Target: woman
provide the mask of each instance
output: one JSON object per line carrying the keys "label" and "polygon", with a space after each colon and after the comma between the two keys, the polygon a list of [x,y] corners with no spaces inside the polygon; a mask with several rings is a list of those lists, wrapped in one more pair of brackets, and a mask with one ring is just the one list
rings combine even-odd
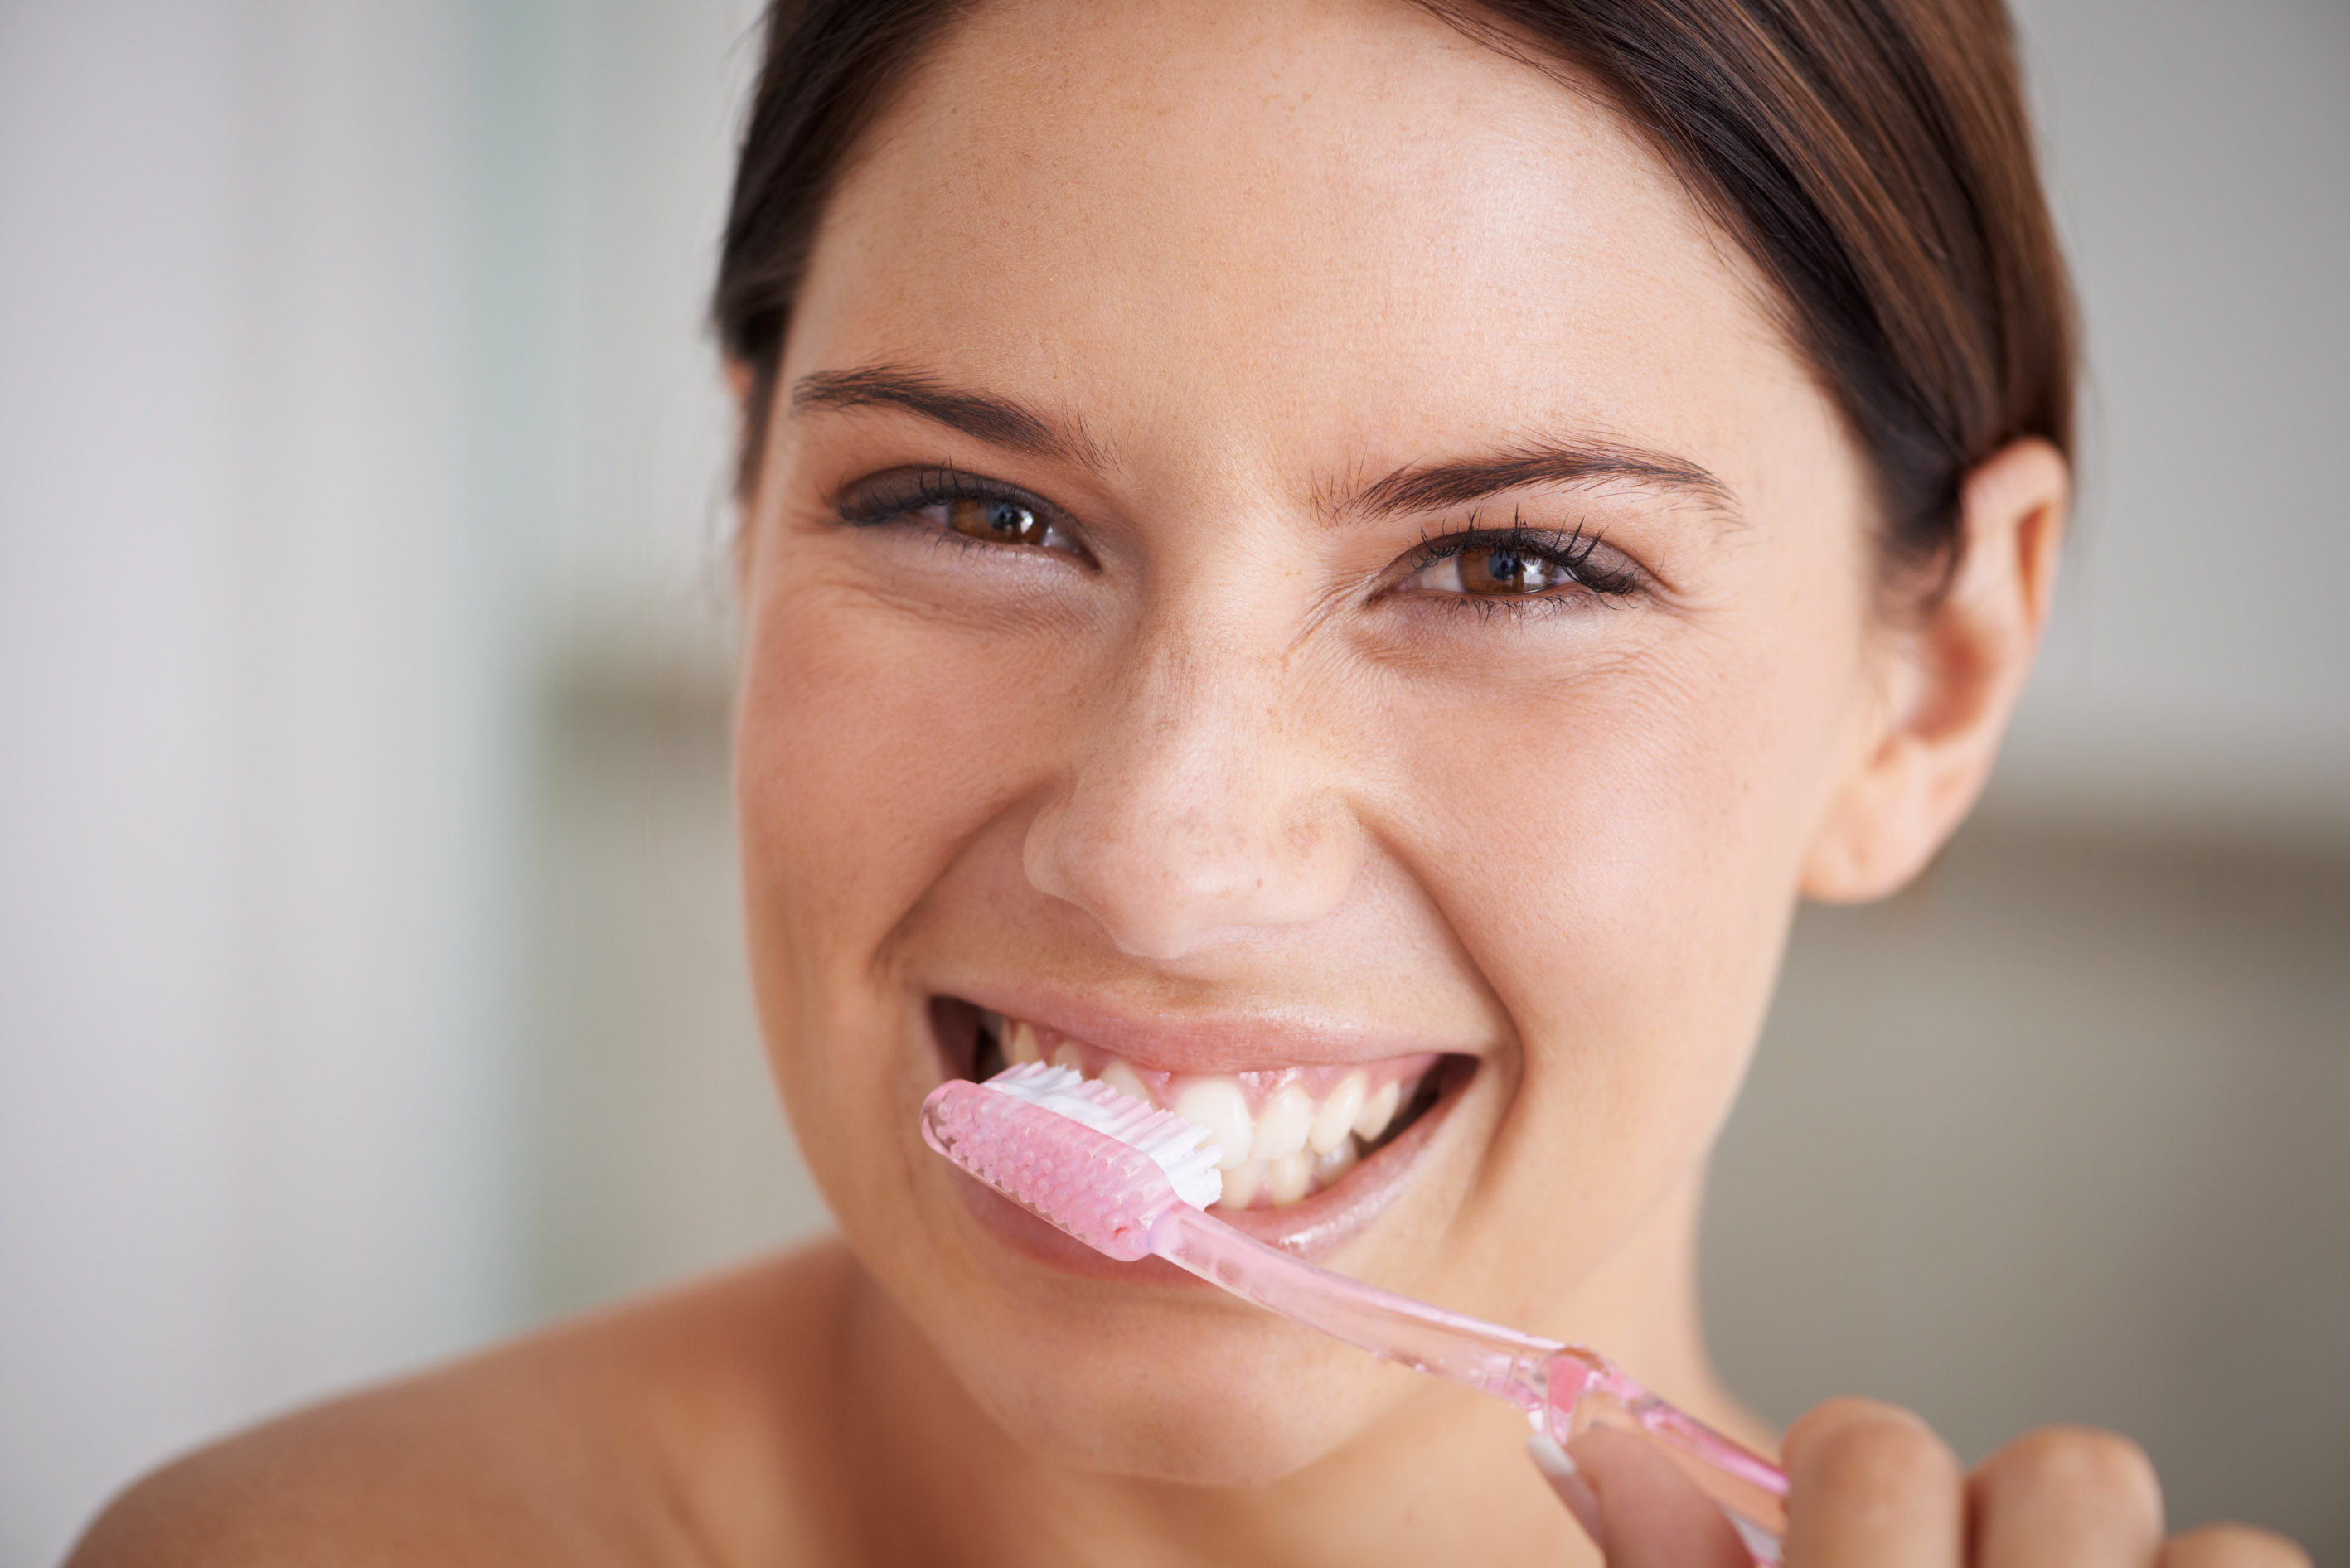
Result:
{"label": "woman", "polygon": [[1637,1447],[1593,1435],[1541,1484],[1506,1408],[1404,1374],[1152,1268],[1101,1261],[989,1195],[922,1147],[915,1110],[939,1080],[1046,1055],[1175,1104],[1218,1127],[1233,1221],[1351,1274],[1490,1319],[1602,1347],[1685,1407],[1785,1459],[1794,1564],[2244,1564],[2300,1562],[2289,1544],[2241,1529],[2163,1539],[2158,1487],[2138,1450],[2106,1433],[2033,1433],[1968,1475],[1914,1416],[1856,1401],[1822,1407],[1776,1443],[1712,1379],[1695,1314],[1691,1254],[1706,1158],[1755,1039],[1795,898],[1871,899],[1901,886],[1950,835],[1987,774],[2045,615],[2068,497],[2072,355],[2066,289],[2033,172],[2004,21],[1991,0],[1679,0],[1679,4],[812,0],[780,12],[743,151],[717,309],[744,421],[737,773],[754,968],[775,1071],[844,1240],[263,1429],[146,1481],[96,1527],[77,1561],[1059,1562],[1741,1563],[1726,1524]]}

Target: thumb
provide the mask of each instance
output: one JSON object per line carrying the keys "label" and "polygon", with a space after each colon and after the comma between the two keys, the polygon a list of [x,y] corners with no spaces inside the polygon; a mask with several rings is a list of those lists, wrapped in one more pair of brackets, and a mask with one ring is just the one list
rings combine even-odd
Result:
{"label": "thumb", "polygon": [[1569,1449],[1541,1435],[1530,1439],[1527,1450],[1554,1490],[1598,1547],[1610,1568],[1752,1568],[1752,1561],[1728,1519],[1665,1454],[1633,1435],[1595,1428],[1575,1438]]}

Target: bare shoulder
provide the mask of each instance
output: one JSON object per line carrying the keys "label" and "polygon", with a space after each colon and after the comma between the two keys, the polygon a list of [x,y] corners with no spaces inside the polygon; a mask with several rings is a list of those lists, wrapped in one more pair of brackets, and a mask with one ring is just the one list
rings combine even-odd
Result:
{"label": "bare shoulder", "polygon": [[445,1368],[302,1411],[197,1451],[141,1480],[114,1501],[85,1535],[67,1568],[267,1568],[277,1563],[702,1564],[756,1557],[830,1557],[836,1530],[823,1505],[832,1488],[820,1434],[835,1395],[826,1347],[851,1288],[854,1264],[830,1243],[675,1293],[536,1334]]}

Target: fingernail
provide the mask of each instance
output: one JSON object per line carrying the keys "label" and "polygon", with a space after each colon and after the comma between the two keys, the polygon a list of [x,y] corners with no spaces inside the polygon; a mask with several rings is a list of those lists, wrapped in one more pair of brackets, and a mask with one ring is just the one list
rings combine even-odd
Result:
{"label": "fingernail", "polygon": [[1585,1480],[1573,1457],[1548,1435],[1537,1434],[1527,1438],[1527,1452],[1565,1506],[1604,1555],[1607,1550],[1604,1521],[1597,1498]]}

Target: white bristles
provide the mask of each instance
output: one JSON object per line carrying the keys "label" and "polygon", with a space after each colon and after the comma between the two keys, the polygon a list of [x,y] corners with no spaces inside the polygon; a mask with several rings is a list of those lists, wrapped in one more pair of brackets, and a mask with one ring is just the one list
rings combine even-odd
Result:
{"label": "white bristles", "polygon": [[1201,1147],[1210,1129],[1122,1093],[1101,1082],[1086,1080],[1073,1068],[1030,1064],[1012,1067],[985,1081],[983,1087],[1009,1095],[1076,1121],[1149,1156],[1167,1176],[1178,1197],[1196,1210],[1217,1203],[1223,1190],[1219,1151],[1213,1145]]}

